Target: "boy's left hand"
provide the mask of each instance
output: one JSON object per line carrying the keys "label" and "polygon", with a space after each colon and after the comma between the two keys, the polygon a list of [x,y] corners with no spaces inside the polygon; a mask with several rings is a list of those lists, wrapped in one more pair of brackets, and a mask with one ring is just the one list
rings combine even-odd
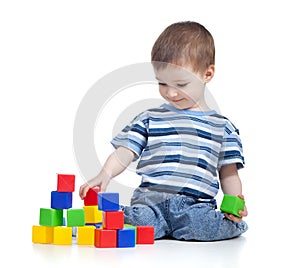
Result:
{"label": "boy's left hand", "polygon": [[[226,213],[223,214],[227,217],[225,218],[227,218],[232,221],[237,222],[237,223],[242,221],[242,218],[247,216],[248,214],[247,208],[248,207],[244,206],[244,210],[240,211],[239,212],[239,213],[241,217],[238,217],[232,214]],[[244,196],[242,195],[238,195],[238,197],[244,200]]]}

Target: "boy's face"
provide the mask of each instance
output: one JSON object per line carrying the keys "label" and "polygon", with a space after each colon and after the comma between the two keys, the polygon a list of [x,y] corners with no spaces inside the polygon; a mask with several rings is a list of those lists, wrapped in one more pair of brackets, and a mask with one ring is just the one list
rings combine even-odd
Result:
{"label": "boy's face", "polygon": [[177,66],[172,64],[168,64],[163,67],[158,69],[154,68],[154,72],[159,83],[159,91],[162,97],[166,100],[173,106],[179,109],[186,110],[194,110],[201,111],[210,109],[207,105],[204,97],[205,85],[204,81],[205,77],[201,74],[196,74],[191,71],[191,68]]}

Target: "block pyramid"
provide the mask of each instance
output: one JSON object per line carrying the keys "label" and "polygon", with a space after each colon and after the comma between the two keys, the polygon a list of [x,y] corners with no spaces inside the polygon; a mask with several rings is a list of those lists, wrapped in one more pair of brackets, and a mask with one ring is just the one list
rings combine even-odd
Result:
{"label": "block pyramid", "polygon": [[138,244],[154,244],[154,226],[136,226],[124,224],[124,212],[120,209],[119,200],[119,193],[109,192],[101,193],[99,187],[90,188],[84,199],[84,204],[82,208],[72,208],[72,196],[75,189],[75,175],[65,174],[57,174],[57,189],[51,192],[51,204],[50,208],[40,208],[39,225],[32,225],[32,243],[63,245],[71,245],[75,243],[79,245],[92,245],[97,248],[115,248],[134,247]]}

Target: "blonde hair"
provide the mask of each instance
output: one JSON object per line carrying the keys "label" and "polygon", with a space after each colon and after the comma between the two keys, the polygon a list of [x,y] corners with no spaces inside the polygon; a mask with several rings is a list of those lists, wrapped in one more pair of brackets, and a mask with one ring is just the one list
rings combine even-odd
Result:
{"label": "blonde hair", "polygon": [[196,72],[201,72],[206,70],[210,65],[214,65],[215,61],[215,49],[213,37],[205,27],[198,23],[190,21],[181,22],[175,23],[167,27],[160,35],[153,46],[151,54],[151,60],[155,68],[159,68],[163,66],[159,63],[169,63],[181,66],[188,65]]}

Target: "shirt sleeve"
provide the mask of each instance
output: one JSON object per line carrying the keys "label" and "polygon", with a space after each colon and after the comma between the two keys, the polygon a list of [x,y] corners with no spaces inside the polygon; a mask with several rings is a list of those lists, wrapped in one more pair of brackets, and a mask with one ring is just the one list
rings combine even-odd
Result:
{"label": "shirt sleeve", "polygon": [[128,125],[123,128],[123,130],[112,139],[111,144],[115,147],[113,148],[117,148],[121,146],[129,149],[134,152],[134,161],[138,159],[143,151],[147,143],[148,137],[148,118],[147,113],[144,112],[139,115],[132,120]]}
{"label": "shirt sleeve", "polygon": [[243,152],[243,148],[239,132],[239,130],[228,120],[226,123],[225,130],[219,158],[218,168],[220,169],[223,166],[230,164],[236,164],[238,169],[240,169],[244,167],[245,163]]}

